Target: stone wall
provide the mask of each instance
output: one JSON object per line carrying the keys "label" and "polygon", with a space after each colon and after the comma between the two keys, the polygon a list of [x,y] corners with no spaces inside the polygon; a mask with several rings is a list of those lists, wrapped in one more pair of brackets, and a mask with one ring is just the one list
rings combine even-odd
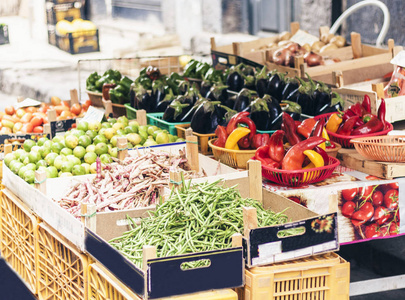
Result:
{"label": "stone wall", "polygon": [[21,0],[1,0],[0,3],[0,16],[14,16],[19,14],[20,4]]}
{"label": "stone wall", "polygon": [[300,15],[298,20],[300,23],[300,28],[307,31],[312,34],[317,36],[319,33],[319,28],[322,26],[331,26],[331,18],[332,0],[300,0]]}

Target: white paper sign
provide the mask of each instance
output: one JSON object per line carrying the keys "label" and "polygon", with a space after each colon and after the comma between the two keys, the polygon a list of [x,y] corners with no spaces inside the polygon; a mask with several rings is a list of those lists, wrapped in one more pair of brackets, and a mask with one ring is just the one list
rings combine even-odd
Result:
{"label": "white paper sign", "polygon": [[101,122],[103,118],[105,112],[103,109],[99,109],[92,106],[90,106],[84,117],[83,117],[81,121],[91,122],[92,121],[96,121]]}
{"label": "white paper sign", "polygon": [[298,30],[290,39],[291,41],[299,44],[300,45],[309,44],[311,47],[314,42],[319,41],[319,38],[308,33],[302,30]]}
{"label": "white paper sign", "polygon": [[391,64],[400,66],[401,67],[405,67],[405,50],[401,50],[390,62]]}
{"label": "white paper sign", "polygon": [[42,103],[41,102],[30,98],[26,98],[26,99],[16,104],[15,107],[18,108],[33,106],[38,106]]}

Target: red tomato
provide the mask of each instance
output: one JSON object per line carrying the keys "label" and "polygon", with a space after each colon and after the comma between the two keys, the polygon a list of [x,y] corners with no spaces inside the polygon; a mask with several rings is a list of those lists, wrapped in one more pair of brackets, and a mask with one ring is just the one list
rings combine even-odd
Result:
{"label": "red tomato", "polygon": [[374,217],[374,221],[379,225],[381,225],[383,224],[392,216],[389,210],[386,208],[382,206],[380,206],[375,209],[373,219]]}
{"label": "red tomato", "polygon": [[395,235],[399,234],[399,227],[397,223],[392,222],[389,228],[389,231],[390,235]]}
{"label": "red tomato", "polygon": [[380,206],[382,204],[383,200],[383,195],[381,191],[377,190],[373,193],[371,200],[372,198],[372,202],[374,206]]}
{"label": "red tomato", "polygon": [[37,126],[33,128],[33,132],[36,133],[43,133],[43,127],[41,126]]}
{"label": "red tomato", "polygon": [[368,221],[373,217],[374,213],[374,209],[373,205],[369,202],[365,202],[360,208],[359,210],[364,212],[366,216],[366,221]]}
{"label": "red tomato", "polygon": [[32,113],[28,112],[26,113],[25,113],[21,119],[20,119],[22,123],[29,123],[33,117]]}
{"label": "red tomato", "polygon": [[9,115],[13,115],[15,112],[15,110],[13,106],[7,106],[5,109],[5,113]]}
{"label": "red tomato", "polygon": [[367,221],[367,216],[365,212],[361,210],[357,210],[359,211],[354,212],[351,218],[352,224],[355,226],[359,226],[363,224]]}
{"label": "red tomato", "polygon": [[395,182],[387,184],[391,189],[399,189],[399,183],[398,182]]}
{"label": "red tomato", "polygon": [[346,217],[350,218],[353,214],[355,210],[355,203],[352,201],[346,201],[343,205],[341,210],[343,215]]}
{"label": "red tomato", "polygon": [[367,186],[360,189],[360,200],[366,200],[371,199],[372,194],[374,189],[374,186]]}
{"label": "red tomato", "polygon": [[353,189],[348,189],[342,190],[342,196],[344,200],[348,201],[352,201],[356,196],[358,192],[358,188],[351,188]]}
{"label": "red tomato", "polygon": [[366,238],[371,238],[380,237],[381,235],[380,229],[377,224],[373,223],[372,225],[366,226],[365,233]]}
{"label": "red tomato", "polygon": [[33,128],[32,124],[28,123],[27,123],[23,125],[21,129],[22,132],[25,133],[31,133],[33,132]]}
{"label": "red tomato", "polygon": [[69,107],[70,107],[70,102],[68,101],[62,101],[61,105],[62,103],[62,106]]}
{"label": "red tomato", "polygon": [[384,204],[387,208],[392,209],[396,209],[398,206],[398,190],[392,189],[390,190],[388,190],[384,196]]}
{"label": "red tomato", "polygon": [[76,115],[79,115],[82,109],[80,104],[78,103],[76,103],[72,105],[70,109],[71,112]]}
{"label": "red tomato", "polygon": [[32,106],[28,107],[27,108],[26,106],[25,111],[28,112],[32,113],[37,112],[37,108]]}

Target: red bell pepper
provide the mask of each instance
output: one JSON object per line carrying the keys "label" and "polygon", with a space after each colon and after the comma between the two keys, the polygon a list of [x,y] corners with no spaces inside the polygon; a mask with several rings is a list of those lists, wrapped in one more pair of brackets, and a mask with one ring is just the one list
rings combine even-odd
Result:
{"label": "red bell pepper", "polygon": [[365,114],[370,114],[371,112],[371,102],[370,97],[366,94],[364,97],[362,104],[362,105],[363,110],[364,108]]}
{"label": "red bell pepper", "polygon": [[342,124],[339,128],[337,132],[337,134],[344,135],[350,135],[353,129],[355,124],[358,120],[360,117],[357,115],[351,117]]}
{"label": "red bell pepper", "polygon": [[269,157],[269,145],[265,145],[265,146],[260,147],[256,150],[255,155],[255,159],[260,161],[262,165],[262,166],[266,166],[274,168],[279,168],[280,164],[280,163],[275,161]]}
{"label": "red bell pepper", "polygon": [[350,106],[348,110],[351,110],[354,114],[360,116],[360,118],[363,114],[363,112],[361,104],[358,102]]}
{"label": "red bell pepper", "polygon": [[386,109],[386,104],[384,99],[382,97],[381,99],[381,103],[378,110],[377,115],[378,118],[383,124],[385,127],[386,119],[385,121]]}
{"label": "red bell pepper", "polygon": [[227,127],[226,128],[227,134],[230,135],[233,130],[236,129],[237,125],[237,123],[236,122],[241,118],[245,116],[246,117],[251,113],[247,112],[241,112],[237,114],[236,114],[233,116],[232,117],[228,123]]}
{"label": "red bell pepper", "polygon": [[308,138],[311,134],[312,131],[314,127],[317,122],[314,118],[308,118],[301,122],[302,123],[298,126],[297,127],[297,132],[303,136],[303,137]]}
{"label": "red bell pepper", "polygon": [[371,118],[373,115],[370,113],[363,115],[362,119],[363,123],[367,123]]}
{"label": "red bell pepper", "polygon": [[269,143],[270,138],[269,134],[265,133],[263,134],[256,134],[253,138],[250,145],[252,147],[250,148],[256,149],[262,146],[270,144]]}
{"label": "red bell pepper", "polygon": [[291,147],[286,154],[282,162],[282,169],[287,170],[298,170],[302,169],[302,166],[306,156],[302,152],[306,150],[311,150],[318,145],[326,141],[326,139],[319,137],[309,137],[309,138],[298,143]]}
{"label": "red bell pepper", "polygon": [[278,131],[274,132],[270,138],[269,145],[269,157],[275,161],[280,162],[283,160],[285,153],[283,142],[283,140],[285,132],[281,130],[276,130]]}
{"label": "red bell pepper", "polygon": [[295,122],[292,117],[288,114],[284,112],[283,113],[283,117],[282,115],[285,132],[286,137],[291,146],[292,146],[300,142],[301,140],[297,132],[297,128]]}
{"label": "red bell pepper", "polygon": [[322,136],[323,128],[324,130],[325,120],[323,119],[321,119],[317,121],[311,132],[310,136],[322,137],[320,136]]}
{"label": "red bell pepper", "polygon": [[368,122],[361,126],[357,128],[352,131],[352,135],[363,135],[367,134],[381,131],[384,129],[384,125],[378,117],[374,116],[372,116],[372,117]]}
{"label": "red bell pepper", "polygon": [[224,126],[218,125],[215,131],[215,135],[216,134],[218,138],[217,139],[213,144],[219,147],[225,147],[225,145],[228,135]]}

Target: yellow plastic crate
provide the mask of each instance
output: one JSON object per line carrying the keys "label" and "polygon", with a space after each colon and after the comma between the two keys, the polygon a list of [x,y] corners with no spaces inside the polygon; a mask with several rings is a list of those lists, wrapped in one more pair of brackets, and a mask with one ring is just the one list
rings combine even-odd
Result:
{"label": "yellow plastic crate", "polygon": [[[203,154],[203,155],[207,155],[212,154],[212,150],[208,143],[208,141],[216,138],[217,137],[215,133],[209,134],[200,134],[195,132],[194,131],[192,135],[197,136],[198,142],[198,146],[199,152]],[[186,137],[186,131],[190,126],[190,124],[183,124],[179,125],[174,125],[177,130],[177,137],[185,139]]]}
{"label": "yellow plastic crate", "polygon": [[350,264],[334,252],[329,253],[287,262],[273,264],[268,266],[251,268],[245,270],[246,282],[245,286],[242,290],[242,299],[249,300],[262,300],[266,299],[285,300],[304,300],[308,299],[327,300],[334,300],[349,299],[350,269]]}
{"label": "yellow plastic crate", "polygon": [[21,201],[16,197],[9,197],[0,191],[0,236],[1,240],[0,245],[1,255],[5,260],[20,276],[34,295],[37,290],[37,283],[35,257],[35,247],[36,235],[37,219]]}
{"label": "yellow plastic crate", "polygon": [[133,293],[127,288],[113,275],[98,263],[94,263],[89,265],[88,270],[88,300],[143,300]]}
{"label": "yellow plastic crate", "polygon": [[38,298],[41,300],[63,300],[67,299],[72,300],[80,300],[87,299],[87,277],[88,263],[87,256],[81,253],[73,246],[69,243],[56,232],[44,223],[38,224],[37,257]]}
{"label": "yellow plastic crate", "polygon": [[215,290],[197,293],[168,297],[156,299],[159,300],[238,300],[238,296],[236,292],[231,289],[223,289],[221,290]]}

